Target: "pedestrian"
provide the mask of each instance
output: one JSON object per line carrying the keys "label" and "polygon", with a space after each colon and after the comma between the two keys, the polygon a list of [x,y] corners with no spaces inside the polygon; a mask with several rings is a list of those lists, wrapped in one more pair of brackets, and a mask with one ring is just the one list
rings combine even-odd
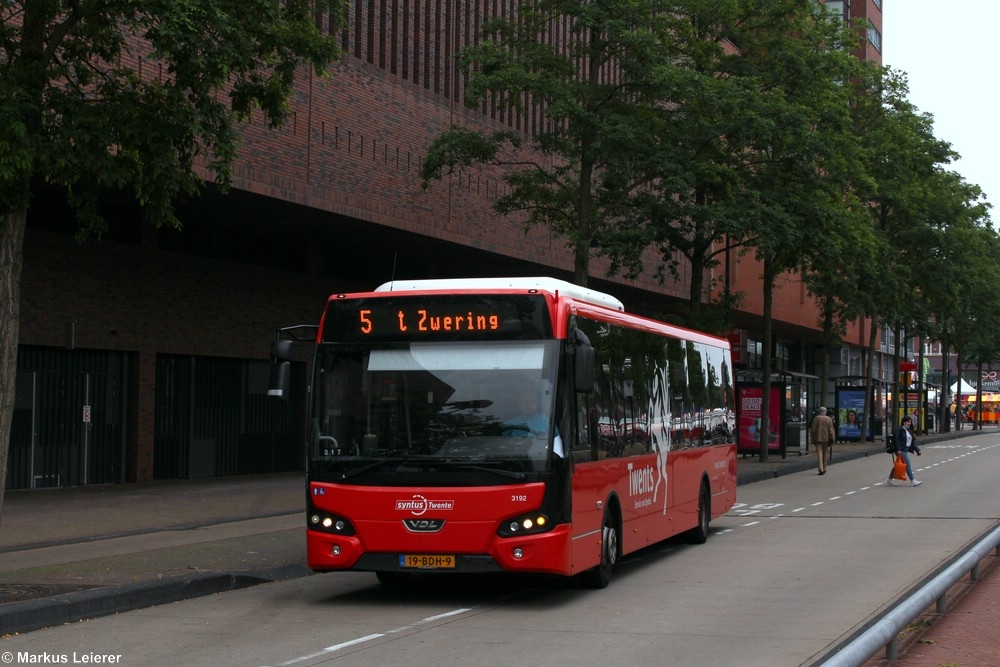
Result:
{"label": "pedestrian", "polygon": [[911,426],[910,430],[911,440],[910,446],[907,448],[907,452],[911,454],[914,453],[921,457],[922,452],[917,444],[917,440],[916,436],[918,431],[916,426],[919,422],[919,418],[915,415],[910,414]]}
{"label": "pedestrian", "polygon": [[827,409],[824,407],[819,407],[811,425],[811,435],[816,447],[818,466],[818,475],[824,475],[826,471],[827,455],[828,449],[832,444],[836,436],[833,421],[827,414]]}
{"label": "pedestrian", "polygon": [[[908,453],[911,447],[915,447],[916,443],[916,439],[911,431],[913,424],[912,416],[906,415],[902,419],[900,425],[895,429],[894,434],[893,442],[895,449],[894,456],[901,456],[906,466],[906,473],[912,486],[919,486],[922,482],[915,479],[911,466]],[[891,470],[886,482],[887,486],[894,486],[893,471]]]}

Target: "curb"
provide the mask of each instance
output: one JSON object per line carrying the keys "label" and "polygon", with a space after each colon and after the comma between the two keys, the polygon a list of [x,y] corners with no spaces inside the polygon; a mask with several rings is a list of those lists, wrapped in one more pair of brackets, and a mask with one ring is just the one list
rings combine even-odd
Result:
{"label": "curb", "polygon": [[270,582],[307,576],[312,572],[303,565],[289,565],[273,569],[251,573],[210,573],[169,578],[162,581],[107,586],[20,602],[8,603],[0,606],[0,636],[23,633],[63,624],[249,587]]}
{"label": "curb", "polygon": [[[812,453],[800,456],[797,461],[783,463],[771,469],[755,470],[744,472],[738,472],[737,479],[737,486],[741,486],[808,470],[816,468],[816,455]],[[880,445],[860,450],[849,450],[839,455],[835,452],[831,462],[840,462],[884,453],[884,447]],[[739,460],[736,465],[739,469]]]}
{"label": "curb", "polygon": [[[815,452],[810,452],[791,461],[786,459],[770,468],[740,472],[740,459],[737,460],[737,487],[811,469],[816,468],[816,457]],[[884,454],[884,442],[876,442],[862,449],[851,449],[838,451],[835,444],[832,462],[844,461]],[[928,434],[918,437],[921,445],[985,434],[985,430],[963,430],[944,433]],[[750,462],[763,467],[769,464],[760,464],[751,458]]]}

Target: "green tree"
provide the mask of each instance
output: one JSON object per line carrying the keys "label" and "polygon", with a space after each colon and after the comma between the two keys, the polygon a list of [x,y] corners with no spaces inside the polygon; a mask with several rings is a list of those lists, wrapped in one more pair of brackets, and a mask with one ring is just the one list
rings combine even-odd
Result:
{"label": "green tree", "polygon": [[827,393],[830,377],[830,350],[841,345],[849,323],[863,316],[871,299],[872,283],[863,281],[858,277],[877,273],[877,250],[881,241],[872,228],[864,207],[851,194],[845,194],[845,201],[852,200],[856,205],[842,209],[840,226],[836,233],[816,238],[813,251],[809,255],[804,270],[804,279],[807,289],[819,307],[819,318],[817,325],[821,332],[823,350],[818,405],[829,405],[831,401]]}
{"label": "green tree", "polygon": [[[654,0],[531,0],[520,3],[514,16],[484,21],[482,41],[460,53],[460,66],[470,76],[466,104],[473,108],[489,104],[500,109],[525,110],[530,104],[538,108],[545,119],[530,137],[507,131],[486,132],[455,126],[438,136],[429,149],[421,171],[426,184],[459,168],[479,163],[504,167],[509,192],[494,203],[498,213],[525,212],[527,225],[542,224],[564,239],[574,255],[574,281],[586,286],[592,253],[606,252],[610,243],[629,243],[629,235],[620,233],[631,197],[649,184],[650,172],[633,168],[640,152],[655,142],[655,109],[668,100],[678,72],[672,61],[677,52],[677,16],[663,10],[673,3]],[[666,179],[666,170],[655,175]]]}
{"label": "green tree", "polygon": [[858,281],[858,276],[874,274],[875,252],[878,242],[862,205],[843,209],[840,227],[835,234],[815,238],[814,251],[810,253],[804,274],[805,285],[819,306],[820,316],[817,326],[822,331],[823,355],[822,367],[819,372],[821,393],[818,398],[818,405],[830,405],[826,391],[829,384],[829,354],[831,349],[841,345],[849,323],[862,315],[871,291],[871,284]]}
{"label": "green tree", "polygon": [[[802,102],[805,86],[812,86],[813,93],[839,95],[834,76],[845,76],[856,63],[844,52],[857,44],[857,36],[840,18],[819,24],[815,5],[808,3],[763,3],[747,0],[721,3],[714,0],[680,0],[669,3],[671,13],[680,19],[674,25],[685,47],[676,60],[680,72],[669,100],[658,109],[661,125],[653,134],[658,140],[649,147],[669,146],[661,155],[645,147],[650,159],[642,166],[654,174],[678,174],[672,178],[656,178],[635,198],[639,208],[632,225],[646,228],[648,239],[661,252],[661,276],[667,272],[679,279],[682,258],[690,266],[689,325],[705,329],[714,318],[702,315],[705,296],[704,278],[722,254],[736,252],[761,229],[761,197],[753,182],[762,174],[752,157],[763,136],[771,147],[777,147],[771,138],[778,115]],[[856,208],[844,210],[838,235],[791,248],[809,265],[811,253],[819,263],[837,267],[841,258],[859,259],[852,243],[865,233]],[[807,77],[800,82],[791,78],[811,58],[825,68],[816,73],[824,93]],[[845,132],[843,123],[835,126],[806,127],[806,135],[832,135]],[[765,55],[773,58],[769,72],[762,69]],[[638,255],[633,248],[625,248],[633,258]],[[823,54],[823,45],[837,51]],[[809,53],[818,43],[820,50]],[[794,44],[799,53],[785,44]]]}
{"label": "green tree", "polygon": [[[825,240],[837,234],[860,205],[849,184],[864,173],[857,155],[857,142],[850,123],[847,87],[843,84],[856,76],[859,63],[848,51],[855,38],[846,25],[816,10],[814,3],[797,0],[770,0],[756,3],[753,28],[741,32],[736,43],[741,52],[731,58],[729,73],[757,81],[763,93],[759,105],[747,111],[758,116],[756,135],[749,137],[744,182],[754,194],[757,219],[745,240],[762,267],[763,313],[763,345],[762,366],[764,397],[762,422],[767,419],[772,369],[773,288],[779,276],[790,271],[807,269],[816,256],[824,251]],[[761,442],[760,459],[766,462],[768,455],[766,439]],[[768,432],[764,422],[762,432]]]}
{"label": "green tree", "polygon": [[[914,328],[918,333],[941,342],[945,354],[942,369],[950,368],[949,354],[953,349],[964,363],[987,363],[1000,359],[1000,296],[995,287],[1000,276],[996,258],[1000,252],[1000,237],[990,223],[989,208],[978,186],[969,184],[957,173],[941,170],[928,179],[924,199],[925,225],[920,233],[908,236],[907,244],[912,250],[914,307],[917,311]],[[946,375],[942,384],[947,389],[953,383]],[[939,423],[945,428],[950,428],[950,420],[942,419]]]}
{"label": "green tree", "polygon": [[[861,284],[879,285],[881,289],[868,291],[867,298],[859,295],[859,303],[864,305],[863,314],[871,320],[867,376],[869,387],[873,376],[872,366],[879,328],[885,327],[918,334],[931,322],[945,338],[956,330],[956,300],[947,285],[957,285],[955,246],[940,237],[955,226],[983,226],[988,219],[988,207],[980,201],[981,191],[945,169],[957,156],[948,143],[935,137],[932,116],[920,112],[908,99],[906,75],[888,68],[869,70],[866,78],[858,79],[852,109],[856,131],[862,142],[867,181],[857,183],[859,197],[865,202],[875,235],[875,263],[857,276]],[[871,406],[866,403],[865,414],[870,414]]]}
{"label": "green tree", "polygon": [[[238,123],[258,108],[272,126],[284,120],[296,70],[304,62],[321,72],[338,55],[334,36],[345,16],[341,0],[78,0],[8,0],[0,4],[0,150],[0,374],[0,510],[5,483],[15,382],[23,240],[34,181],[62,188],[79,216],[81,235],[100,235],[105,228],[96,206],[101,190],[129,189],[155,224],[178,225],[171,207],[176,196],[199,192],[206,174],[225,187],[238,146]],[[162,65],[162,76],[151,75]]]}
{"label": "green tree", "polygon": [[633,151],[635,163],[629,167],[633,173],[647,173],[647,184],[632,198],[628,225],[616,234],[626,241],[608,245],[615,266],[623,266],[631,275],[645,268],[635,263],[645,245],[656,248],[661,262],[655,272],[661,281],[689,276],[689,292],[684,324],[702,329],[719,329],[718,313],[705,312],[707,290],[704,280],[721,255],[738,251],[738,243],[757,222],[756,194],[745,185],[745,165],[751,139],[761,131],[759,112],[766,94],[755,77],[738,76],[730,66],[741,57],[733,49],[745,32],[761,29],[756,20],[760,8],[755,1],[675,0],[662,3],[671,16],[674,50],[668,62],[670,85],[660,88],[662,97],[651,117],[655,124]]}

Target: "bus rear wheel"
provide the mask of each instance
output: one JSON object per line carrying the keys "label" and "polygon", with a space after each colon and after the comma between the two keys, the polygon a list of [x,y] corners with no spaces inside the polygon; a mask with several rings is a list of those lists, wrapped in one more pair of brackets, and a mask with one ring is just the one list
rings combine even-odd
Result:
{"label": "bus rear wheel", "polygon": [[602,525],[601,556],[600,564],[585,573],[588,584],[594,588],[604,588],[609,585],[613,572],[617,568],[620,551],[619,543],[618,524],[610,506],[605,509]]}
{"label": "bus rear wheel", "polygon": [[709,534],[709,526],[711,518],[711,496],[707,484],[702,483],[699,494],[698,507],[698,522],[697,526],[689,531],[688,536],[688,541],[692,544],[703,544],[707,541]]}

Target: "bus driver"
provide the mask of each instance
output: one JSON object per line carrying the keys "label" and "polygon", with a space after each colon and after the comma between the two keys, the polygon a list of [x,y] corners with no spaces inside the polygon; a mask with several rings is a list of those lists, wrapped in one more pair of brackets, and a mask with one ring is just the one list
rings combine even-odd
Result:
{"label": "bus driver", "polygon": [[534,391],[530,389],[526,390],[514,391],[513,402],[517,410],[517,415],[504,419],[503,434],[508,435],[522,436],[535,435],[543,438],[548,433],[549,418],[540,405],[538,400],[534,396]]}

